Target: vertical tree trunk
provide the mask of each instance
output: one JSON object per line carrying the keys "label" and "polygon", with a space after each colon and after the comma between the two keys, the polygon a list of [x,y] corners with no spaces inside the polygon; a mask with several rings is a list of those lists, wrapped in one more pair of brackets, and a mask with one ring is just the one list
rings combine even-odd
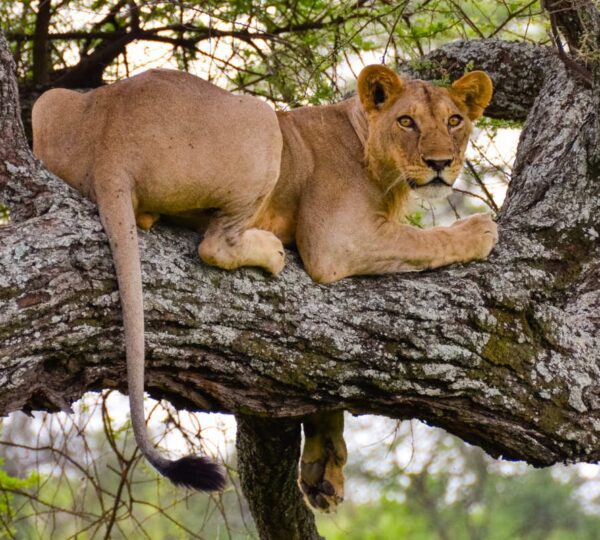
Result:
{"label": "vertical tree trunk", "polygon": [[298,468],[300,453],[300,422],[296,419],[274,419],[255,416],[237,415],[237,437],[238,467],[243,491],[248,500],[261,540],[322,540],[316,529],[314,515],[305,505],[297,484]]}
{"label": "vertical tree trunk", "polygon": [[33,48],[33,83],[36,85],[44,85],[48,83],[49,77],[49,52],[48,48],[49,44],[48,37],[49,26],[51,15],[51,0],[39,0],[38,9],[35,26]]}

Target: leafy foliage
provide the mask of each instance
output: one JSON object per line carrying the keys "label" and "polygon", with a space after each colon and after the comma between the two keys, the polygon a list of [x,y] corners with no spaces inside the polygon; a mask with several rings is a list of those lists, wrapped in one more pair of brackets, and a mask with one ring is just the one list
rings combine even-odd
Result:
{"label": "leafy foliage", "polygon": [[[210,1],[52,0],[47,28],[40,24],[40,1],[0,2],[0,26],[5,29],[13,51],[22,88],[30,87],[36,78],[35,51],[42,51],[49,71],[41,86],[50,86],[79,71],[85,63],[97,66],[96,79],[84,73],[75,83],[88,87],[129,75],[150,65],[169,65],[217,80],[220,85],[266,98],[280,108],[331,102],[347,93],[360,65],[383,61],[394,65],[409,61],[418,66],[427,52],[450,40],[489,37],[546,42],[547,25],[538,0],[464,0],[400,0],[273,1],[253,0]],[[42,417],[49,436],[43,445],[31,434],[26,441],[4,438],[5,455],[33,466],[27,452],[33,452],[39,473],[12,475],[0,469],[0,536],[28,538],[105,537],[190,538],[247,538],[254,534],[231,467],[231,488],[220,498],[192,497],[160,481],[141,461],[128,435],[127,423],[117,423],[101,403],[87,403],[90,413],[101,407],[101,429],[93,433],[83,429],[91,417],[84,409],[76,424]],[[548,471],[502,471],[476,453],[442,437],[425,456],[441,455],[439,463],[434,461],[414,470],[404,466],[380,472],[355,464],[348,477],[361,476],[381,496],[348,501],[334,521],[320,520],[321,532],[331,539],[408,539],[453,538],[501,540],[545,538],[555,540],[600,538],[600,517],[587,512],[577,493],[577,476],[561,480]],[[491,160],[488,149],[502,129],[520,127],[486,119],[477,125],[488,133],[486,144],[477,146],[463,188],[494,209],[494,193],[489,188],[490,178],[506,186],[511,164]],[[451,210],[460,218],[474,208],[455,200]],[[180,427],[177,413],[171,410],[164,425],[167,431]],[[423,208],[408,217],[414,225],[423,226],[426,216]],[[387,457],[373,453],[363,463],[387,461]],[[185,440],[196,446],[196,434],[183,430]],[[449,456],[462,456],[459,472]],[[9,214],[0,205],[0,224]],[[361,489],[350,489],[349,494],[361,494]]]}
{"label": "leafy foliage", "polygon": [[[403,0],[399,2],[384,0],[339,0],[328,2],[319,0],[281,1],[246,0],[197,2],[169,1],[134,2],[121,0],[89,0],[53,1],[47,32],[34,31],[40,17],[36,2],[24,1],[0,4],[0,25],[7,29],[17,63],[19,76],[24,83],[35,79],[33,56],[36,46],[43,47],[46,39],[47,62],[51,67],[48,84],[81,67],[81,61],[93,62],[112,47],[113,53],[102,57],[100,70],[106,80],[123,77],[141,66],[127,44],[153,44],[155,53],[162,50],[160,63],[220,79],[220,83],[233,89],[267,97],[271,101],[287,106],[328,102],[347,91],[346,79],[353,81],[357,64],[385,61],[395,63],[416,59],[448,40],[493,37],[546,40],[545,28],[538,1],[505,1]],[[99,83],[88,75],[87,87]]]}
{"label": "leafy foliage", "polygon": [[15,502],[15,493],[19,493],[30,488],[36,484],[39,475],[35,471],[31,473],[24,479],[12,476],[3,468],[4,460],[0,457],[0,539],[9,538],[14,538],[15,530],[13,523],[14,519],[18,512]]}
{"label": "leafy foliage", "polygon": [[[336,515],[319,515],[319,531],[329,540],[454,540],[600,540],[600,511],[590,495],[582,496],[590,483],[573,468],[536,470],[522,465],[496,462],[482,452],[439,430],[407,421],[397,426],[392,420],[362,418],[348,421],[350,452],[347,499]],[[142,460],[130,436],[129,422],[120,411],[124,397],[108,392],[101,395],[87,395],[76,407],[78,415],[52,414],[36,415],[35,429],[18,414],[4,421],[3,452],[13,465],[11,475],[0,469],[0,538],[89,538],[104,537],[249,539],[255,537],[246,502],[239,492],[233,451],[224,456],[230,476],[227,492],[211,497],[173,488]],[[179,415],[172,407],[153,404],[151,428],[166,447],[183,438],[193,447],[201,443],[193,427],[197,421],[196,415]],[[374,443],[374,435],[384,432],[392,432]],[[224,438],[230,442],[231,431]]]}
{"label": "leafy foliage", "polygon": [[1,203],[0,204],[0,225],[3,225],[8,223],[10,218],[10,212],[8,208],[9,207],[7,207]]}

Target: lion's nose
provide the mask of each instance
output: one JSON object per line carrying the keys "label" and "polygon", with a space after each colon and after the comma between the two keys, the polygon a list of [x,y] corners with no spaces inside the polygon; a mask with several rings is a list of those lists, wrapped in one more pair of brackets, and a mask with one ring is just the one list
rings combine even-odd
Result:
{"label": "lion's nose", "polygon": [[442,160],[424,159],[425,163],[432,169],[437,172],[440,172],[447,167],[452,163],[452,159]]}

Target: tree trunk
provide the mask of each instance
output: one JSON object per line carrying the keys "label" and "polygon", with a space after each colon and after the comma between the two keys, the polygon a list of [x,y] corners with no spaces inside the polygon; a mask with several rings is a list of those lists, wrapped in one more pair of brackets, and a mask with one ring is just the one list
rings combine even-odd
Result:
{"label": "tree trunk", "polygon": [[305,505],[297,485],[300,450],[300,420],[274,419],[243,415],[236,415],[237,435],[238,469],[243,491],[247,498],[261,538],[272,540],[319,540],[323,538],[316,531],[313,514]]}
{"label": "tree trunk", "polygon": [[33,85],[44,85],[48,83],[49,71],[50,67],[48,34],[51,15],[51,0],[39,0],[35,26],[33,48]]}
{"label": "tree trunk", "polygon": [[[197,234],[164,226],[140,235],[145,304],[148,392],[184,408],[242,413],[240,441],[243,482],[259,475],[249,453],[259,447],[247,438],[270,429],[249,415],[295,418],[323,408],[343,408],[356,413],[373,413],[401,419],[418,418],[478,445],[493,455],[538,464],[600,460],[600,202],[597,101],[599,89],[585,89],[547,49],[536,49],[539,56],[526,74],[498,68],[498,49],[519,65],[519,55],[531,47],[478,41],[478,57],[471,58],[474,45],[452,46],[437,52],[500,74],[493,109],[498,117],[513,92],[517,117],[531,107],[522,134],[510,189],[500,215],[500,242],[488,261],[415,274],[348,279],[330,286],[315,285],[304,272],[296,254],[289,252],[285,271],[275,280],[252,268],[229,272],[203,266],[196,256]],[[5,41],[0,36],[0,185],[14,221],[0,230],[0,415],[18,409],[63,409],[89,389],[125,388],[123,341],[116,281],[107,243],[94,206],[41,168],[26,149],[18,116],[16,89]],[[289,446],[293,464],[298,449],[297,423],[283,420],[281,433],[273,433],[278,448]],[[256,523],[270,523],[263,511],[268,495],[252,493]],[[282,505],[297,510],[298,492],[290,488]],[[535,97],[514,93],[528,86],[535,89]]]}

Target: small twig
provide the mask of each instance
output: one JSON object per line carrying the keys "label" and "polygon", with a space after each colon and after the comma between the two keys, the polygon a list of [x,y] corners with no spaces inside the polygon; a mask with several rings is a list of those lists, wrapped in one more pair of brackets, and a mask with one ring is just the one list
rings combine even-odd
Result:
{"label": "small twig", "polygon": [[450,197],[447,197],[446,199],[456,218],[457,219],[461,219],[461,217],[457,209],[450,199]]}
{"label": "small twig", "polygon": [[408,3],[406,1],[400,9],[389,32],[388,38],[385,45],[384,50],[382,54],[381,61],[382,64],[385,64],[385,62],[388,50],[393,38],[393,36],[395,29],[403,15]]}
{"label": "small twig", "polygon": [[496,214],[499,212],[499,208],[495,202],[491,194],[472,163],[470,160],[466,160],[466,164],[474,179],[477,184],[483,191],[487,199],[487,203],[493,210]]}
{"label": "small twig", "polygon": [[479,195],[472,192],[466,190],[462,190],[457,188],[453,188],[456,192],[470,196],[478,199],[485,203],[485,204],[489,206],[487,200],[483,197]]}
{"label": "small twig", "polygon": [[513,12],[511,12],[505,4],[505,7],[509,13],[505,19],[489,34],[488,38],[492,38],[496,36],[506,25],[521,13],[528,9],[538,1],[536,0],[531,0],[530,2]]}

